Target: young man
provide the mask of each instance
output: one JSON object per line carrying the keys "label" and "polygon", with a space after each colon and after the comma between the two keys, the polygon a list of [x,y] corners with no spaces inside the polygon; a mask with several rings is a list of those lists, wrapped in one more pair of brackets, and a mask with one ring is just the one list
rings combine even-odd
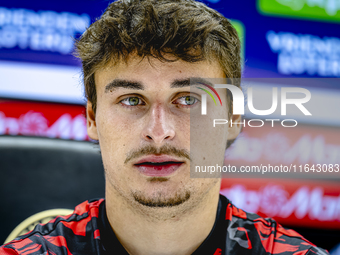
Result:
{"label": "young man", "polygon": [[145,255],[162,254],[327,254],[290,229],[286,230],[272,219],[263,219],[256,215],[247,213],[235,207],[224,197],[219,195],[220,178],[190,178],[190,165],[205,165],[210,162],[223,164],[226,145],[235,139],[240,131],[240,125],[226,126],[214,129],[205,136],[200,136],[211,124],[210,120],[220,115],[238,122],[241,116],[232,116],[232,99],[226,90],[220,90],[219,95],[223,106],[209,111],[207,117],[200,114],[200,93],[192,78],[204,83],[206,79],[241,78],[240,44],[235,30],[225,17],[201,3],[190,0],[121,0],[111,4],[101,18],[89,27],[77,44],[78,52],[83,64],[85,90],[88,98],[87,111],[88,135],[99,142],[106,176],[106,200],[87,201],[76,207],[72,215],[57,218],[46,225],[38,225],[33,231],[1,247],[0,254],[46,254],[141,254]]}

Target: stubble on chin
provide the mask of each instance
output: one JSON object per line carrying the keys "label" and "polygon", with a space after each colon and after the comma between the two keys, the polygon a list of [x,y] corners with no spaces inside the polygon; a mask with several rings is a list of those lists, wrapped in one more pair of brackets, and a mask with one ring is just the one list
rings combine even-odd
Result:
{"label": "stubble on chin", "polygon": [[188,191],[183,192],[179,193],[175,193],[174,195],[168,196],[163,195],[165,194],[159,193],[148,197],[140,191],[136,191],[132,193],[132,195],[135,201],[144,206],[151,207],[149,208],[166,207],[174,207],[180,205],[184,203],[190,199],[191,193]]}

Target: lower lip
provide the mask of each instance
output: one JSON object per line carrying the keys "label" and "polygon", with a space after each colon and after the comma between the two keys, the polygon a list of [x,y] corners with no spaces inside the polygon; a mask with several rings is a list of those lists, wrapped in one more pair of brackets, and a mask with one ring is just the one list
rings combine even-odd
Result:
{"label": "lower lip", "polygon": [[170,175],[176,171],[183,163],[170,163],[168,164],[161,165],[143,164],[135,165],[142,174],[149,176],[160,176],[162,177]]}

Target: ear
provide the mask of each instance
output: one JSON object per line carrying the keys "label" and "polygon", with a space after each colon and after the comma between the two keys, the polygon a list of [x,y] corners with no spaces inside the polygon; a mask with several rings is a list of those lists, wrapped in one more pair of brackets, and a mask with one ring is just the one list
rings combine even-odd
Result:
{"label": "ear", "polygon": [[98,137],[97,129],[96,125],[95,114],[93,110],[92,103],[91,104],[88,100],[86,108],[87,122],[87,129],[88,135],[91,139],[95,140],[99,140]]}
{"label": "ear", "polygon": [[236,139],[236,137],[240,134],[242,125],[241,121],[242,119],[241,115],[233,115],[231,120],[232,120],[233,125],[229,124],[228,130],[228,134],[227,138],[228,140],[232,140]]}

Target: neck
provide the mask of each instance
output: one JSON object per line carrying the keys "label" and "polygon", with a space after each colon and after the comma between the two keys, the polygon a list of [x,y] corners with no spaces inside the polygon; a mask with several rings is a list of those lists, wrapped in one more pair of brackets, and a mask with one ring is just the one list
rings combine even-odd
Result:
{"label": "neck", "polygon": [[202,243],[209,234],[214,224],[216,216],[219,197],[220,182],[217,182],[215,186],[208,191],[204,196],[196,199],[194,197],[180,205],[162,208],[149,208],[136,202],[134,204],[120,196],[114,189],[110,189],[106,185],[106,210],[108,219],[119,241],[130,254],[135,255],[151,255],[155,254],[159,255],[176,254],[192,254]]}

